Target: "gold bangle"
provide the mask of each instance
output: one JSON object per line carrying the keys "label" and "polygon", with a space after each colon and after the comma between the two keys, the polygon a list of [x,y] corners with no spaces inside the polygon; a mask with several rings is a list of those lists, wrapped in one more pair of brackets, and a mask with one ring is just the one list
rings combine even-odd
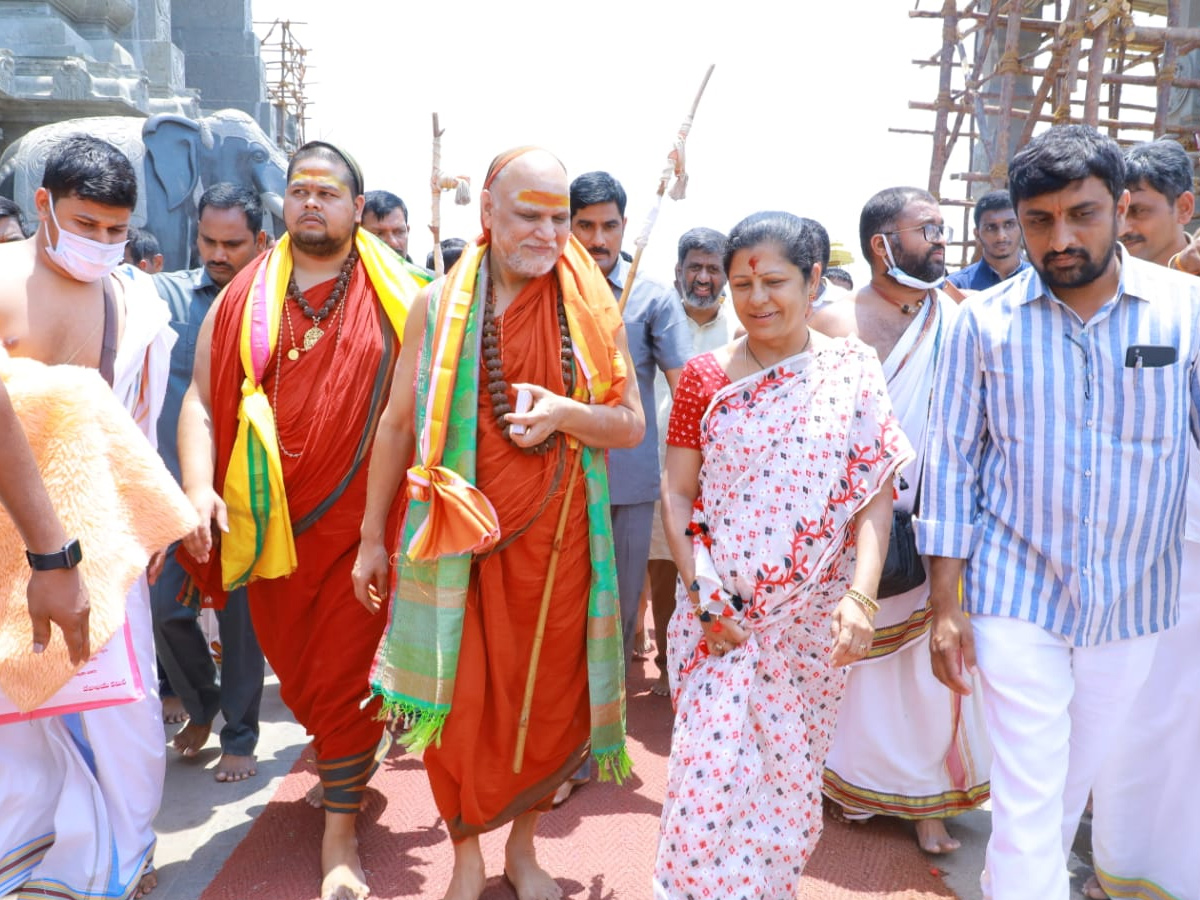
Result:
{"label": "gold bangle", "polygon": [[1175,253],[1168,261],[1167,268],[1176,270],[1177,271],[1184,271],[1179,261],[1182,250],[1180,253]]}
{"label": "gold bangle", "polygon": [[853,588],[846,590],[844,596],[848,597],[855,602],[867,613],[868,617],[873,617],[880,609],[878,602],[864,593]]}

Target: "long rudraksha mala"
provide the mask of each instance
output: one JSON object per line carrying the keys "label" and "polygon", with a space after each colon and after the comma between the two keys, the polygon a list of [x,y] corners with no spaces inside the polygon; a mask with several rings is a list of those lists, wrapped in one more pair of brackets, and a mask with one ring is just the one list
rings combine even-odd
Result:
{"label": "long rudraksha mala", "polygon": [[[495,320],[495,293],[493,280],[489,277],[487,294],[484,306],[482,326],[482,354],[488,382],[487,387],[496,421],[505,438],[511,443],[510,425],[504,417],[513,411],[508,394],[510,387],[503,370],[500,335]],[[561,288],[557,292],[556,307],[560,333],[561,347],[560,357],[565,396],[569,396],[573,392],[575,371],[571,340]],[[546,453],[558,442],[559,434],[555,432],[537,445],[530,447],[519,447],[524,453],[541,455]]]}
{"label": "long rudraksha mala", "polygon": [[[325,319],[344,296],[353,270],[358,258],[357,248],[352,246],[351,250],[343,264],[331,293],[320,309],[314,309],[308,302],[295,281],[294,269],[289,278],[286,293],[287,297],[295,300],[304,315],[312,321],[312,326],[303,334],[303,351],[309,351],[324,336],[325,331],[318,326]],[[294,346],[288,353],[290,359],[297,360],[300,350]]]}

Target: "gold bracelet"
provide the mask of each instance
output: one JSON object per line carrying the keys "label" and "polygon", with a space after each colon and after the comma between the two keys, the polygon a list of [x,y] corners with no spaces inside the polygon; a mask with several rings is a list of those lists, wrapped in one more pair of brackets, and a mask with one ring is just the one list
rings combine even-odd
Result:
{"label": "gold bracelet", "polygon": [[844,596],[848,597],[858,604],[867,614],[869,618],[873,618],[876,613],[880,610],[880,605],[873,599],[864,593],[853,588],[846,590]]}
{"label": "gold bracelet", "polygon": [[1167,268],[1176,270],[1177,271],[1184,271],[1179,261],[1181,253],[1175,253],[1168,261]]}

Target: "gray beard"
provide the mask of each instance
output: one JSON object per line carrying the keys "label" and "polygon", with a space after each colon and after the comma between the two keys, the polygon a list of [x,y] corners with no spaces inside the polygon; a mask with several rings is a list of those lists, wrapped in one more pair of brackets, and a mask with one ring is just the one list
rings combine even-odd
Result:
{"label": "gray beard", "polygon": [[696,298],[693,294],[685,293],[682,298],[683,304],[687,307],[699,310],[711,309],[720,302],[720,294],[713,294],[705,298]]}

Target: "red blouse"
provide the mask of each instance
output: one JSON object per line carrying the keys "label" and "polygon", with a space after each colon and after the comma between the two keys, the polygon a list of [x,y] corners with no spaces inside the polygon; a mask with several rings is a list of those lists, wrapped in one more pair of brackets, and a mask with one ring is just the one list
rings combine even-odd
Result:
{"label": "red blouse", "polygon": [[716,392],[732,383],[712,353],[708,352],[692,358],[683,368],[674,394],[666,441],[669,445],[699,450],[701,446],[701,420]]}

